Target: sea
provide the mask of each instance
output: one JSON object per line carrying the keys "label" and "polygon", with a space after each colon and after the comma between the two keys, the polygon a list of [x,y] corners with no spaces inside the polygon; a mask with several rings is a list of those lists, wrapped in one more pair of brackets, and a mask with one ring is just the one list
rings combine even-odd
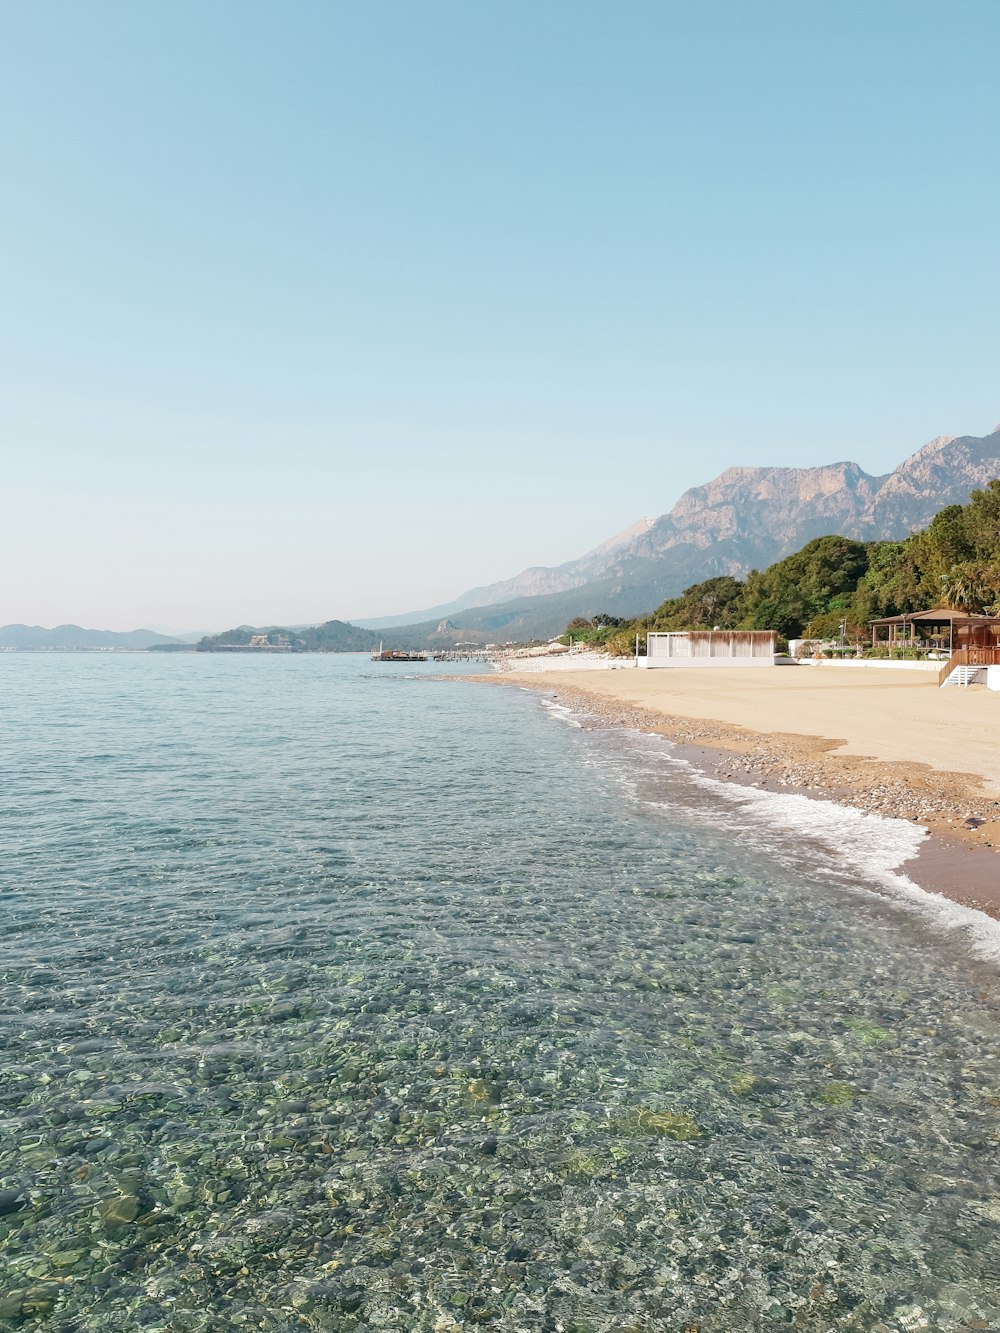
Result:
{"label": "sea", "polygon": [[496,1333],[740,1333],[771,1329],[907,1333],[1000,1329],[1000,937],[996,924],[916,889],[900,869],[921,836],[913,827],[805,798],[719,784],[693,768],[662,737],[596,726],[550,695],[441,675],[442,666],[378,663],[357,655],[10,653],[0,657],[0,1328],[15,1330],[492,1330]]}

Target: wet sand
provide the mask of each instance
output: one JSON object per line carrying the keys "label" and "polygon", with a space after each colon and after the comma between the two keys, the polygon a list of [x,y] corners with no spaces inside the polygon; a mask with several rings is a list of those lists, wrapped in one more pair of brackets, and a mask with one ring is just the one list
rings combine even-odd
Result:
{"label": "wet sand", "polygon": [[476,678],[546,692],[586,713],[594,726],[623,726],[663,735],[684,748],[685,757],[720,780],[801,792],[816,799],[833,800],[876,814],[910,820],[929,830],[918,855],[901,868],[919,886],[1000,918],[1000,694],[979,687],[939,690],[934,676],[907,672],[794,667],[728,669],[518,673]]}

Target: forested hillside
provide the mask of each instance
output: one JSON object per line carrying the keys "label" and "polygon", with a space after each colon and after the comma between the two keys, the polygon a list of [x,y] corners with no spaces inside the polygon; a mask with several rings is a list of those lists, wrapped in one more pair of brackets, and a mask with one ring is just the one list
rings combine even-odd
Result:
{"label": "forested hillside", "polygon": [[608,615],[570,622],[567,635],[607,646],[612,653],[631,653],[636,634],[652,630],[723,629],[774,629],[785,638],[834,636],[845,621],[848,638],[864,638],[869,620],[939,606],[978,612],[1000,609],[1000,480],[992,480],[983,490],[974,491],[968,505],[951,505],[939,512],[927,528],[900,541],[862,542],[839,536],[822,536],[811,541],[795,553],[761,571],[752,570],[744,581],[722,575],[691,586],[646,616],[624,621]]}

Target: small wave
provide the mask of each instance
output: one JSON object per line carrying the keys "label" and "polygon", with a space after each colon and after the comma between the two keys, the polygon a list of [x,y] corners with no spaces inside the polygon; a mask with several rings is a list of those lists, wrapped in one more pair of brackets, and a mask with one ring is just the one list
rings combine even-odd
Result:
{"label": "small wave", "polygon": [[[677,752],[668,739],[648,732],[629,732],[632,752],[639,746],[652,759],[667,762],[695,785],[738,808],[751,827],[765,833],[778,831],[794,836],[794,845],[787,850],[800,854],[811,846],[821,854],[826,867],[848,888],[864,894],[879,892],[943,930],[963,932],[967,946],[979,957],[1000,964],[1000,923],[979,911],[916,884],[901,868],[917,855],[928,834],[926,829],[909,821],[869,813],[829,800],[821,800],[792,791],[784,792],[725,782],[706,773]],[[542,699],[542,705],[555,717],[578,729],[585,725],[571,707],[557,701]],[[646,804],[670,811],[671,803],[646,800]],[[768,850],[780,856],[782,850],[771,843]]]}
{"label": "small wave", "polygon": [[832,856],[835,867],[850,874],[849,886],[867,894],[874,887],[889,894],[901,905],[933,921],[940,928],[965,932],[969,946],[977,955],[1000,963],[1000,923],[976,910],[916,884],[900,868],[917,855],[928,834],[925,828],[901,819],[872,814],[828,800],[820,800],[795,792],[780,792],[720,781],[700,770],[689,761],[670,752],[668,741],[658,745],[662,757],[686,769],[692,782],[740,808],[742,814],[755,824],[789,833],[818,845]]}
{"label": "small wave", "polygon": [[547,709],[552,717],[575,728],[582,728],[583,724],[577,717],[571,707],[556,701],[542,698],[541,702],[543,707]]}

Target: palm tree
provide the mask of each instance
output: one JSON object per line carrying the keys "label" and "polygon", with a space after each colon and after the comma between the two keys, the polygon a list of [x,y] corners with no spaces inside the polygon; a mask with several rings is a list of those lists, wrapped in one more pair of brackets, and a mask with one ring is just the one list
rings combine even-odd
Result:
{"label": "palm tree", "polygon": [[989,564],[966,562],[952,567],[940,576],[939,584],[946,605],[952,608],[969,612],[979,611],[994,606],[1000,595],[1000,570]]}

